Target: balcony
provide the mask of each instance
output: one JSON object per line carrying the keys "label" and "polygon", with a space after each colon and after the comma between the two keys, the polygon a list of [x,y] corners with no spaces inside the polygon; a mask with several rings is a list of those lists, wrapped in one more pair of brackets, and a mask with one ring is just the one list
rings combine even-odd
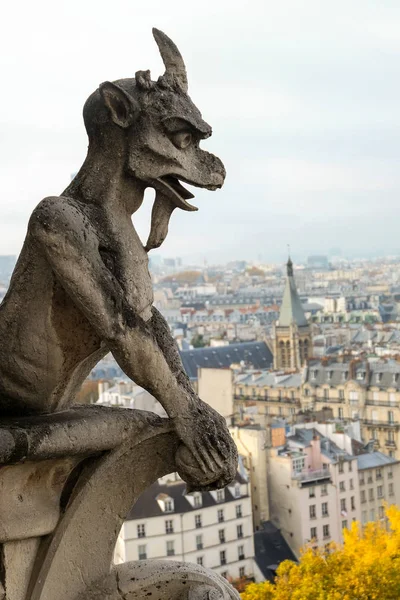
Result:
{"label": "balcony", "polygon": [[256,396],[241,394],[243,395],[234,394],[234,400],[256,402],[254,401],[265,402],[279,403],[292,404],[300,404],[300,400],[287,397],[275,398],[277,397],[265,397],[264,395]]}
{"label": "balcony", "polygon": [[397,421],[385,421],[375,420],[363,419],[362,421],[364,425],[376,427],[380,427],[387,428],[385,427],[394,428],[398,428],[400,427],[400,423]]}
{"label": "balcony", "polygon": [[366,400],[366,405],[374,406],[393,407],[399,407],[399,402],[395,401],[385,400],[380,401],[376,400]]}
{"label": "balcony", "polygon": [[397,443],[393,440],[386,439],[385,442],[385,446],[389,447],[390,448],[396,449],[397,448],[396,444]]}
{"label": "balcony", "polygon": [[326,481],[331,481],[331,476],[328,470],[320,469],[322,470],[311,470],[298,473],[294,472],[292,474],[292,479],[299,481],[300,484],[321,481],[319,482]]}

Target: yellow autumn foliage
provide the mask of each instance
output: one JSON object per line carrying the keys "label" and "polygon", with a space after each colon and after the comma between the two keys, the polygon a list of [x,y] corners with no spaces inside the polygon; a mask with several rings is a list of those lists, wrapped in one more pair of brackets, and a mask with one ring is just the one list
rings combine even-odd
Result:
{"label": "yellow autumn foliage", "polygon": [[344,530],[344,546],[331,545],[329,551],[305,548],[298,563],[284,561],[279,566],[274,584],[267,582],[249,585],[241,596],[242,600],[400,600],[400,509],[393,505],[386,508],[387,523],[370,522],[363,529],[354,521],[350,530]]}

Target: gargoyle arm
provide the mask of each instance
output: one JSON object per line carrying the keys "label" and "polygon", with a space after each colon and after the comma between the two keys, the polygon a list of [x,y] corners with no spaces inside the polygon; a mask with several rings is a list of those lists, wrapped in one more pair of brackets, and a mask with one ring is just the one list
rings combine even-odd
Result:
{"label": "gargoyle arm", "polygon": [[[88,320],[97,334],[107,345],[124,372],[134,381],[154,396],[162,405],[171,418],[179,417],[184,409],[183,402],[190,404],[194,402],[195,395],[183,371],[177,351],[168,363],[164,355],[165,351],[174,347],[174,343],[161,318],[158,313],[153,313],[153,318],[147,324],[126,301],[124,291],[119,283],[103,263],[99,254],[97,237],[83,221],[83,216],[74,210],[66,210],[63,199],[45,199],[32,214],[29,227],[30,235],[40,247],[56,277],[71,299]],[[164,338],[164,348],[160,348],[156,337]],[[171,365],[175,365],[172,372]]]}

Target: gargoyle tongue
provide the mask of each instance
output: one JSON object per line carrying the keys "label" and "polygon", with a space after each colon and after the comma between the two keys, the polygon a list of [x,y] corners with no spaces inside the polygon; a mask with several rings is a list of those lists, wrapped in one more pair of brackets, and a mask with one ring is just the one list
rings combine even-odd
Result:
{"label": "gargoyle tongue", "polygon": [[186,211],[197,211],[198,208],[186,201],[189,199],[194,198],[194,195],[190,192],[182,185],[177,177],[171,175],[167,175],[156,179],[154,183],[154,187],[159,190],[165,195],[179,208]]}

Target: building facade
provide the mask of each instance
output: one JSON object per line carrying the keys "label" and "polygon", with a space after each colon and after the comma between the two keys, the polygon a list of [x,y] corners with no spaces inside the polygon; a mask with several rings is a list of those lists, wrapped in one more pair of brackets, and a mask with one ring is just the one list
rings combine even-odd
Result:
{"label": "building facade", "polygon": [[196,563],[212,569],[225,577],[233,580],[245,577],[254,578],[254,551],[252,510],[249,484],[246,478],[238,474],[235,482],[223,490],[189,494],[185,494],[186,484],[175,474],[159,480],[140,497],[122,527],[115,552],[116,563],[144,559],[170,559]]}

